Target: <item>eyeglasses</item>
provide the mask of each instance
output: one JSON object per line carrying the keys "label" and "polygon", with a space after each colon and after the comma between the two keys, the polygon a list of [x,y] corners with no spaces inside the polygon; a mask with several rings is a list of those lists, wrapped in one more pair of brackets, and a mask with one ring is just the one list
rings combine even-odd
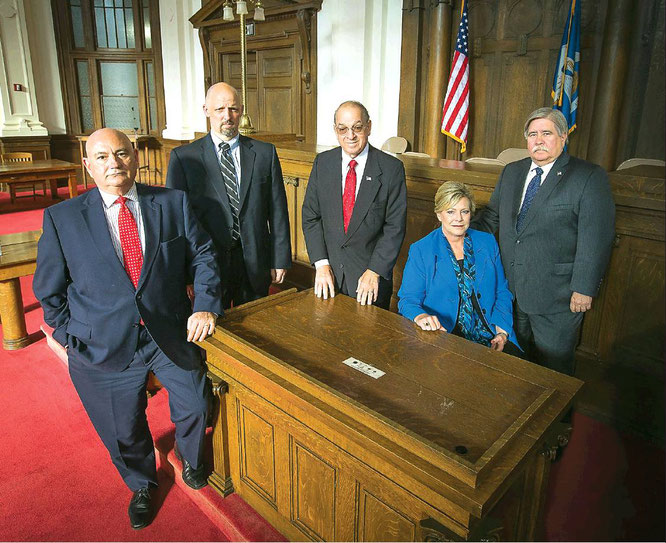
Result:
{"label": "eyeglasses", "polygon": [[335,126],[335,131],[336,129],[337,134],[342,136],[346,134],[350,129],[353,133],[358,134],[362,133],[365,128],[365,125],[361,123],[358,123],[351,127],[348,127],[343,125],[339,125]]}

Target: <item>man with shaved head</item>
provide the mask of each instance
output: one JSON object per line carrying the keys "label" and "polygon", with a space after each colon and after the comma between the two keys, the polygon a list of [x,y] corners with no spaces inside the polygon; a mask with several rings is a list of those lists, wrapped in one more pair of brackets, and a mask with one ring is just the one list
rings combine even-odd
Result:
{"label": "man with shaved head", "polygon": [[[171,417],[175,424],[177,454],[183,462],[182,480],[195,489],[207,485],[203,462],[207,407],[205,372],[199,347],[195,345],[213,332],[217,315],[222,314],[219,271],[212,242],[197,220],[185,193],[136,183],[137,154],[126,135],[113,129],[100,129],[87,140],[84,164],[98,188],[45,210],[33,289],[43,308],[46,322],[54,328],[53,336],[67,351],[69,372],[80,399],[120,475],[133,493],[128,510],[131,525],[135,530],[149,525],[153,516],[151,489],[157,485],[154,446],[145,415],[147,375],[152,369],[169,393]],[[185,287],[191,279],[195,295],[193,308]]]}
{"label": "man with shaved head", "polygon": [[225,83],[217,83],[208,89],[203,109],[210,122],[210,133],[200,139],[171,151],[166,186],[186,191],[190,196],[195,213],[213,240],[223,275],[222,292],[223,304],[226,309],[267,295],[271,282],[282,283],[287,269],[291,267],[290,231],[286,197],[280,165],[274,145],[239,135],[239,126],[244,107],[236,89]]}

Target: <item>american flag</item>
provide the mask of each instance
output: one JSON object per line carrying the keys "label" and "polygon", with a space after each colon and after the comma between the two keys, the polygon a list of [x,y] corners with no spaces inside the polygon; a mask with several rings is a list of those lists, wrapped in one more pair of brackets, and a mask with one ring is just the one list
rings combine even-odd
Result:
{"label": "american flag", "polygon": [[469,72],[468,49],[468,20],[467,1],[463,0],[461,16],[451,70],[446,95],[444,102],[441,132],[461,143],[461,152],[465,153],[469,121],[468,117],[469,107]]}

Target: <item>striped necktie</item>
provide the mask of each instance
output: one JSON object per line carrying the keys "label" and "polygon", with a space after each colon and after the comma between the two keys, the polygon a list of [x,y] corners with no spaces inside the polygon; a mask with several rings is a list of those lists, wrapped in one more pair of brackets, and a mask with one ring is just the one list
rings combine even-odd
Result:
{"label": "striped necktie", "polygon": [[232,156],[230,147],[228,143],[220,143],[219,147],[220,151],[220,165],[225,184],[226,191],[228,196],[233,218],[232,239],[234,242],[240,238],[239,207],[240,207],[239,197],[236,180],[236,172]]}

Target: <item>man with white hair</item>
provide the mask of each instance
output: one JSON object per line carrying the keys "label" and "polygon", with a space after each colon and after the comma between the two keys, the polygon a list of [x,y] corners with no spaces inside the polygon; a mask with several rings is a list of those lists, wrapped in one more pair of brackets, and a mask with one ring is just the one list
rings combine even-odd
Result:
{"label": "man with white hair", "polygon": [[530,114],[525,124],[524,132],[530,157],[507,165],[502,172],[487,207],[472,222],[472,227],[493,233],[499,229],[500,252],[510,289],[515,298],[515,330],[520,344],[533,361],[562,373],[574,375],[574,356],[584,312],[591,308],[593,299],[597,294],[610,257],[614,233],[615,207],[606,172],[599,166],[571,156],[564,150],[568,135],[567,121],[559,110],[543,107]]}

